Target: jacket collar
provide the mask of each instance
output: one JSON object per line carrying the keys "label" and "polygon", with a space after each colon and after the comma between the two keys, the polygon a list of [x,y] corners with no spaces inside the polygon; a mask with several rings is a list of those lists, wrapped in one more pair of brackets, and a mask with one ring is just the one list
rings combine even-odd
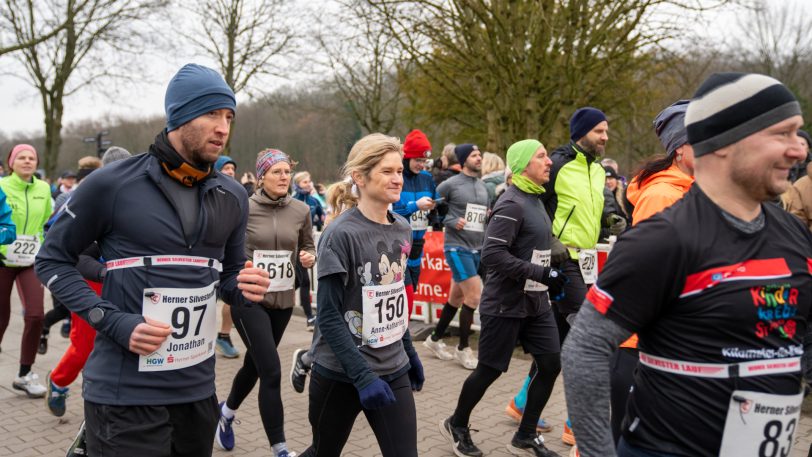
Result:
{"label": "jacket collar", "polygon": [[282,207],[287,206],[292,199],[292,196],[289,194],[281,198],[276,200],[272,199],[266,194],[262,188],[257,189],[253,195],[251,195],[250,199],[260,204],[269,206],[274,207]]}

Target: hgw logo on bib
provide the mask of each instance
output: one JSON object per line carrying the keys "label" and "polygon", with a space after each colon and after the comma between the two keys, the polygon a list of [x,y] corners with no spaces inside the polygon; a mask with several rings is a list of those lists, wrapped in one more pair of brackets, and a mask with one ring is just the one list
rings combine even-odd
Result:
{"label": "hgw logo on bib", "polygon": [[173,331],[159,349],[150,355],[139,357],[139,371],[171,371],[196,365],[214,355],[214,342],[216,338],[216,288],[219,283],[217,281],[208,286],[194,289],[170,288],[145,288],[142,309],[143,316],[169,323]]}

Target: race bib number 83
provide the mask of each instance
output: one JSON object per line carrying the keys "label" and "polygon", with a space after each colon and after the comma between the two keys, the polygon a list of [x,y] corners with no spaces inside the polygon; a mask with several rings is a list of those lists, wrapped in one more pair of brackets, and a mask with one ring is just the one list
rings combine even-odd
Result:
{"label": "race bib number 83", "polygon": [[798,426],[803,394],[791,395],[780,395],[738,390],[732,393],[725,425],[719,457],[790,457],[795,432]]}

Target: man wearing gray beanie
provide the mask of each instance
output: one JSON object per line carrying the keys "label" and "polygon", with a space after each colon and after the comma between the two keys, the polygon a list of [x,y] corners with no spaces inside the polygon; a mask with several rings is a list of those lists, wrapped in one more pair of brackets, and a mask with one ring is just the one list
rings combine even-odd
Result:
{"label": "man wearing gray beanie", "polygon": [[[227,141],[236,106],[233,92],[216,71],[191,63],[181,68],[169,83],[166,93],[167,128],[158,134],[148,152],[94,172],[72,196],[63,216],[54,224],[37,257],[36,272],[51,293],[97,330],[96,346],[85,367],[83,391],[88,455],[144,455],[211,456],[218,415],[214,379],[217,297],[239,307],[261,301],[268,286],[268,273],[245,261],[244,242],[248,204],[246,192],[236,181],[213,171],[213,166]],[[95,295],[75,268],[79,253],[96,240],[108,267],[102,297]],[[104,156],[108,161],[121,152],[114,150]]]}
{"label": "man wearing gray beanie", "polygon": [[[582,456],[682,455],[711,456],[781,455],[790,455],[803,397],[801,359],[812,355],[803,350],[812,300],[812,276],[808,273],[812,251],[812,233],[796,218],[768,202],[788,189],[788,170],[804,156],[797,133],[803,122],[797,98],[780,82],[763,74],[719,73],[711,75],[698,89],[685,112],[686,135],[695,152],[695,183],[680,202],[644,221],[619,238],[595,286],[590,291],[563,350],[563,370],[569,410]],[[616,450],[609,427],[608,361],[614,348],[635,331],[639,336],[639,363]]]}

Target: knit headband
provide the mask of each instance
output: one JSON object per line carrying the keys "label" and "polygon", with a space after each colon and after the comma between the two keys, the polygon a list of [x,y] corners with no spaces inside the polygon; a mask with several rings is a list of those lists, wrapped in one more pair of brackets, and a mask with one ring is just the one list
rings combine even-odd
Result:
{"label": "knit headband", "polygon": [[10,169],[14,168],[12,166],[18,154],[23,151],[27,150],[33,152],[38,162],[38,155],[36,149],[32,146],[28,144],[19,144],[14,147],[9,155],[7,164]]}
{"label": "knit headband", "polygon": [[286,162],[292,166],[292,162],[289,156],[285,153],[276,149],[267,149],[262,151],[262,155],[257,159],[256,166],[256,176],[258,180],[271,168],[276,164],[282,162]]}

